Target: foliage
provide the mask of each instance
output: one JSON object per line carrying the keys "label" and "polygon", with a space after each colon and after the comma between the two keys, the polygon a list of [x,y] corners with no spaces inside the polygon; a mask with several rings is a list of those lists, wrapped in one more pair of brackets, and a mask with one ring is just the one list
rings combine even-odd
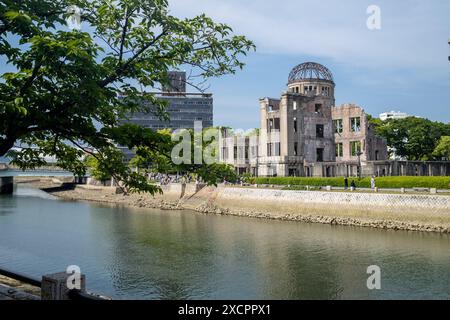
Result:
{"label": "foliage", "polygon": [[389,147],[394,149],[397,156],[405,158],[409,160],[416,160],[427,161],[434,160],[440,156],[435,154],[434,152],[441,137],[450,135],[450,124],[446,124],[438,122],[434,122],[427,119],[412,117],[404,119],[391,119],[383,122],[378,119],[371,118],[369,121],[375,126],[376,133],[386,139]]}
{"label": "foliage", "polygon": [[199,168],[196,172],[202,177],[203,181],[209,184],[217,186],[217,182],[221,182],[225,180],[232,183],[236,182],[238,178],[234,169],[231,165],[218,163],[207,166],[203,166]]}
{"label": "foliage", "polygon": [[444,158],[448,160],[450,159],[450,136],[442,136],[437,145],[433,153],[433,157],[434,156],[437,158]]}
{"label": "foliage", "polygon": [[103,181],[111,179],[111,175],[107,172],[105,170],[101,162],[97,160],[98,159],[93,156],[87,156],[85,160],[86,166],[90,169],[90,173],[92,177],[99,181]]}
{"label": "foliage", "polygon": [[[149,169],[154,172],[174,174],[178,173],[183,174],[190,173],[196,176],[200,176],[204,182],[212,185],[216,185],[225,179],[230,182],[236,182],[237,176],[232,166],[219,163],[217,157],[218,141],[213,137],[208,138],[206,133],[210,132],[211,128],[206,128],[201,132],[196,133],[191,129],[185,129],[179,132],[180,136],[186,134],[188,146],[187,150],[182,150],[182,153],[189,152],[190,156],[184,159],[185,162],[177,164],[173,163],[171,152],[177,144],[184,140],[176,140],[172,141],[172,133],[168,130],[162,130],[158,131],[164,142],[165,152],[161,152],[161,148],[157,149],[153,149],[146,146],[141,146],[136,149],[136,156],[131,160],[129,164],[131,168],[138,167]],[[200,163],[196,163],[195,154],[196,150],[202,154],[202,158]],[[204,153],[209,150],[211,154],[212,163],[208,163]],[[183,154],[178,155],[183,159]],[[219,133],[212,128],[213,132]],[[120,134],[125,135],[126,133]]]}
{"label": "foliage", "polygon": [[248,173],[245,173],[241,175],[243,181],[247,183],[250,183],[254,177],[252,174]]}
{"label": "foliage", "polygon": [[[4,155],[19,142],[24,150],[12,153],[13,162],[23,168],[31,168],[45,163],[44,156],[56,156],[59,165],[82,176],[87,168],[82,156],[88,154],[96,158],[101,168],[118,181],[123,181],[123,188],[130,192],[142,190],[154,193],[160,191],[157,187],[146,183],[144,177],[132,171],[120,158],[116,145],[120,144],[133,149],[144,150],[149,157],[154,153],[167,156],[170,146],[167,136],[139,126],[123,125],[123,119],[133,112],[149,112],[166,119],[165,103],[140,88],[154,88],[168,83],[168,70],[192,68],[193,79],[202,79],[234,73],[244,65],[240,58],[255,47],[253,43],[242,36],[233,35],[229,26],[215,22],[203,14],[186,20],[170,16],[168,0],[0,0],[0,57],[8,63],[8,72],[1,74],[0,89],[0,156]],[[64,27],[68,6],[77,5],[81,12],[82,30],[69,30]],[[189,83],[201,89],[199,83]],[[207,181],[214,181],[209,174]],[[142,104],[143,99],[150,104]]]}
{"label": "foliage", "polygon": [[[400,176],[398,177],[376,177],[376,184],[378,188],[413,188],[418,187],[427,188],[450,189],[450,177],[422,177]],[[323,187],[327,186],[338,187],[344,187],[344,177],[322,178],[283,177],[275,177],[273,178],[250,178],[250,182],[253,184],[262,184],[290,186],[308,186]],[[366,188],[371,188],[370,177],[366,177],[361,179],[353,178],[349,177],[349,185],[353,179],[357,187]]]}

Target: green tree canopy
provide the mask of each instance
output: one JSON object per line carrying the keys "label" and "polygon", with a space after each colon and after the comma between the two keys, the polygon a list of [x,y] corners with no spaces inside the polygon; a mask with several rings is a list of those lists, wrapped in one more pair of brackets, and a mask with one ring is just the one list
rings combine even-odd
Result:
{"label": "green tree canopy", "polygon": [[[60,166],[79,175],[86,173],[86,163],[82,159],[86,153],[95,157],[115,180],[123,181],[126,190],[154,192],[159,191],[156,187],[148,184],[121,161],[116,145],[124,145],[131,149],[142,148],[162,154],[170,154],[170,142],[166,135],[133,125],[121,125],[121,119],[131,112],[153,112],[163,118],[165,105],[153,95],[145,92],[139,88],[154,88],[168,83],[168,70],[189,67],[199,79],[232,74],[245,65],[240,58],[254,48],[254,44],[243,36],[233,35],[231,28],[202,15],[187,19],[180,19],[169,14],[168,0],[0,0],[0,58],[8,63],[8,71],[1,74],[0,87],[0,156],[4,155],[20,141],[24,150],[9,154],[15,163],[25,169],[44,164],[43,156],[55,156]],[[76,5],[80,10],[82,30],[68,30],[65,21],[69,15],[66,8]],[[144,98],[156,107],[151,108],[141,103]],[[208,171],[201,167],[201,172]]]}
{"label": "green tree canopy", "polygon": [[108,180],[111,179],[111,175],[107,169],[103,167],[103,163],[97,160],[97,158],[91,155],[90,155],[86,157],[85,161],[86,165],[90,170],[91,176],[100,181]]}
{"label": "green tree canopy", "polygon": [[392,119],[385,121],[379,121],[379,119],[373,119],[369,121],[374,125],[377,134],[385,138],[389,147],[395,149],[396,156],[404,157],[410,160],[422,160],[424,161],[433,160],[437,157],[434,152],[437,145],[442,136],[450,135],[450,125],[421,118],[413,117],[409,117],[405,119]]}
{"label": "green tree canopy", "polygon": [[450,159],[450,136],[442,136],[437,145],[433,153],[434,156],[438,158],[444,158],[448,160]]}

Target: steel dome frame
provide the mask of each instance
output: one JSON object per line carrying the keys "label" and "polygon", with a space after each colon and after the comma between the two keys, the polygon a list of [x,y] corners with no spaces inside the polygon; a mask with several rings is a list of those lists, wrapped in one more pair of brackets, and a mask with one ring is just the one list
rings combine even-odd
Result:
{"label": "steel dome frame", "polygon": [[288,81],[289,83],[303,80],[323,80],[328,81],[334,83],[333,75],[329,69],[322,65],[314,62],[308,62],[297,65],[290,73]]}

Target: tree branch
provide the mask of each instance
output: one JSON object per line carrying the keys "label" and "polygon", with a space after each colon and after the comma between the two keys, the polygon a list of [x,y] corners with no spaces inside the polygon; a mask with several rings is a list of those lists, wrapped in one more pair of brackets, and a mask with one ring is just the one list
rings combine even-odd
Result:
{"label": "tree branch", "polygon": [[29,77],[20,90],[20,95],[23,95],[27,89],[31,86],[33,82],[37,77],[39,72],[42,65],[42,57],[40,60],[39,58],[39,62],[36,62],[31,76]]}
{"label": "tree branch", "polygon": [[128,27],[129,19],[129,10],[127,7],[125,15],[125,20],[124,25],[122,29],[121,41],[120,45],[119,56],[119,67],[122,63],[123,58],[124,44]]}
{"label": "tree branch", "polygon": [[150,42],[137,51],[134,56],[129,59],[126,63],[118,67],[114,73],[99,83],[99,87],[104,87],[120,78],[120,77],[135,60],[139,58],[141,54],[142,54],[149,48],[157,42],[161,38],[168,33],[164,29],[158,36],[154,38],[154,40]]}

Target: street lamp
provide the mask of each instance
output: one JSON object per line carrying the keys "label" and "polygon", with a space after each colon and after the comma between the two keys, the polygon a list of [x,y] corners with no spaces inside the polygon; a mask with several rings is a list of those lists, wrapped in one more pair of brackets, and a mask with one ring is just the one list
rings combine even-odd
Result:
{"label": "street lamp", "polygon": [[363,155],[363,154],[360,150],[358,153],[357,151],[358,161],[358,174],[360,180],[362,177],[361,159],[361,155]]}

